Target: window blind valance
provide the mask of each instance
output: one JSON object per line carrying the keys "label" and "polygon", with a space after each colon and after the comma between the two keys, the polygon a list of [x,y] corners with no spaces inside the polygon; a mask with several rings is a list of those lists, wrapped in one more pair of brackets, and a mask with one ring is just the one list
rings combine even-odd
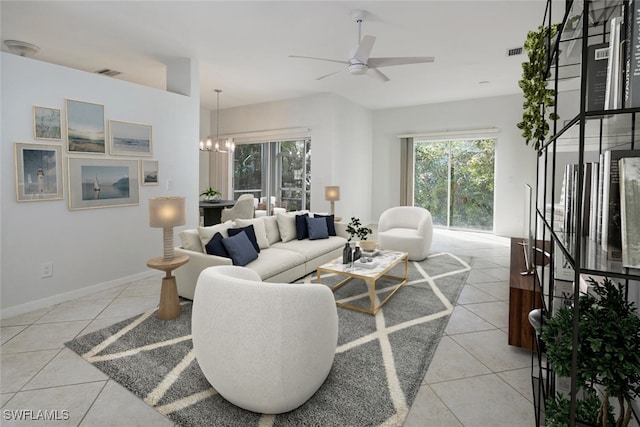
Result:
{"label": "window blind valance", "polygon": [[311,127],[291,127],[289,128],[281,128],[261,130],[225,134],[220,136],[221,139],[233,138],[235,145],[264,142],[289,140],[308,139],[311,135]]}
{"label": "window blind valance", "polygon": [[400,140],[409,138],[427,140],[431,139],[433,140],[445,138],[449,139],[466,138],[470,136],[475,137],[482,137],[482,136],[495,134],[500,132],[500,129],[495,127],[484,128],[449,130],[443,130],[431,131],[416,133],[408,133],[397,135]]}

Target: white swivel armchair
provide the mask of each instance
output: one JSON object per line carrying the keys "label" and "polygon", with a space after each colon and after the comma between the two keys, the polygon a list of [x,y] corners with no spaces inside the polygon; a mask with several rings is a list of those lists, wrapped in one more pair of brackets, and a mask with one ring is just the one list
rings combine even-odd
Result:
{"label": "white swivel armchair", "polygon": [[254,200],[253,195],[249,194],[242,194],[236,201],[235,205],[230,208],[224,208],[221,212],[221,222],[225,222],[229,220],[240,219],[250,219],[254,217]]}
{"label": "white swivel armchair", "polygon": [[378,243],[380,248],[384,249],[408,252],[409,260],[417,261],[425,259],[428,255],[431,246],[433,235],[433,230],[432,217],[429,211],[421,207],[405,206],[401,206],[388,209],[381,214],[378,225]]}
{"label": "white swivel armchair", "polygon": [[309,399],[325,381],[333,363],[338,338],[338,319],[334,296],[328,286],[304,284],[283,284],[262,282],[257,273],[248,268],[236,266],[216,266],[205,269],[199,276],[193,301],[192,326],[192,340],[196,358],[205,377],[219,394],[234,405],[258,413],[275,414],[293,410]]}

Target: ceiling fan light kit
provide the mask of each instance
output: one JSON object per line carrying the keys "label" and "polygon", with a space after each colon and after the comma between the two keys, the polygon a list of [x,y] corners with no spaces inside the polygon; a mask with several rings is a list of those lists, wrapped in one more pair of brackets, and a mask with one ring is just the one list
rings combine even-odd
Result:
{"label": "ceiling fan light kit", "polygon": [[[362,75],[367,74],[384,82],[391,80],[377,68],[392,66],[434,62],[434,57],[398,57],[376,58],[369,58],[370,54],[376,39],[374,36],[368,35],[361,37],[361,24],[367,12],[359,9],[351,12],[351,17],[358,25],[358,36],[357,45],[351,50],[348,61],[339,60],[306,56],[292,55],[288,57],[334,62],[346,64],[348,72],[352,75]],[[336,71],[319,77],[315,80],[320,80],[338,73],[340,71]],[[371,71],[370,75],[367,71]]]}

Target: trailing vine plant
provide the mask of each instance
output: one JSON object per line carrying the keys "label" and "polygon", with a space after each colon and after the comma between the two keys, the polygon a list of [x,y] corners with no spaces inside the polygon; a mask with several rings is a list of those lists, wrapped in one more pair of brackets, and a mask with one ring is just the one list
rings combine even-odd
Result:
{"label": "trailing vine plant", "polygon": [[558,24],[550,27],[540,26],[537,31],[528,32],[524,47],[530,61],[522,64],[523,72],[519,85],[523,92],[524,97],[522,121],[517,124],[528,146],[531,142],[536,151],[540,149],[550,129],[547,119],[556,121],[560,117],[550,109],[555,105],[555,90],[549,88],[547,79],[551,76],[547,68],[549,42],[558,32]]}

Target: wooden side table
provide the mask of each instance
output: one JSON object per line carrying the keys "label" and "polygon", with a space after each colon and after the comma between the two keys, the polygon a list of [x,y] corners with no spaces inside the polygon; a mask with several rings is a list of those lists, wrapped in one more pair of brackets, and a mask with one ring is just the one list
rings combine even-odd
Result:
{"label": "wooden side table", "polygon": [[185,264],[189,261],[189,257],[185,255],[180,255],[171,260],[164,260],[163,256],[153,258],[147,261],[147,267],[163,271],[167,274],[162,280],[162,285],[158,313],[158,319],[163,320],[171,320],[177,318],[181,313],[181,308],[179,302],[175,277],[172,275],[172,271]]}

